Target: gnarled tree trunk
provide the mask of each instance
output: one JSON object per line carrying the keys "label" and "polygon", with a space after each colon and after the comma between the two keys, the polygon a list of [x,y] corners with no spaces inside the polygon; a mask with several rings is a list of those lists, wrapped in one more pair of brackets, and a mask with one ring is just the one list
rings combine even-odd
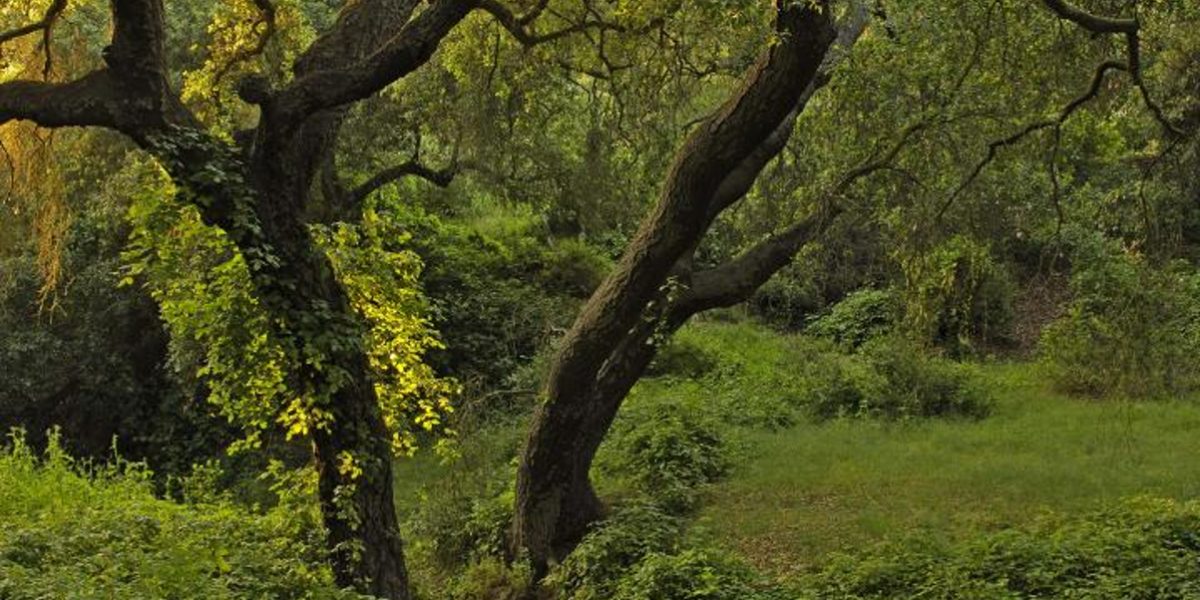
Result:
{"label": "gnarled tree trunk", "polygon": [[[519,465],[513,539],[515,549],[527,551],[539,574],[573,550],[590,525],[603,515],[588,475],[593,459],[623,400],[655,355],[655,341],[673,332],[697,312],[742,301],[788,261],[833,215],[823,212],[768,239],[727,264],[707,271],[693,272],[691,255],[718,214],[745,195],[765,165],[781,151],[806,100],[828,79],[827,52],[837,36],[827,3],[779,2],[776,23],[779,40],[765,50],[740,87],[714,115],[697,126],[677,152],[657,207],[646,219],[618,265],[587,303],[565,339],[551,367],[545,401],[537,410]],[[850,43],[861,33],[866,18],[860,14],[846,35]]]}

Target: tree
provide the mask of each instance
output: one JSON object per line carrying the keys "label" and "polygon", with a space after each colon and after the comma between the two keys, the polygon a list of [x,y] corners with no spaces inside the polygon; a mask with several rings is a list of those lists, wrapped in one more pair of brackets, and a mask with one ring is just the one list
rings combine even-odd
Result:
{"label": "tree", "polygon": [[[311,437],[331,561],[337,583],[387,598],[408,598],[407,578],[393,500],[391,448],[364,347],[364,327],[330,261],[309,234],[313,214],[353,221],[368,190],[348,191],[337,182],[333,156],[338,133],[349,107],[418,69],[430,59],[442,39],[474,9],[484,8],[532,44],[593,25],[586,24],[540,35],[531,27],[546,2],[518,17],[499,4],[482,0],[435,0],[424,7],[419,0],[366,0],[348,5],[334,23],[297,56],[291,79],[274,87],[265,77],[248,76],[237,83],[238,97],[259,109],[257,125],[228,139],[205,127],[173,87],[168,58],[181,51],[168,47],[168,29],[163,0],[111,0],[112,38],[102,54],[103,66],[70,81],[51,82],[49,44],[42,79],[18,79],[0,83],[0,124],[25,119],[43,127],[101,127],[119,132],[155,158],[171,178],[180,197],[197,208],[204,223],[221,229],[247,263],[256,298],[268,315],[271,331],[292,365],[284,380],[289,394],[298,399],[301,415],[294,415]],[[53,27],[68,7],[67,0],[53,0],[37,21],[0,34],[0,44],[37,33],[48,41]],[[275,28],[276,7],[271,0],[252,0],[261,15],[263,41],[247,52],[260,52]],[[410,174],[442,182],[435,172],[412,164],[379,174],[368,186]]]}
{"label": "tree", "polygon": [[[700,122],[677,150],[656,207],[648,215],[614,271],[589,300],[557,350],[547,381],[545,402],[538,407],[522,455],[518,475],[513,546],[528,551],[539,572],[566,556],[604,511],[588,477],[592,459],[628,391],[645,371],[662,340],[699,312],[744,301],[837,217],[843,208],[832,203],[816,208],[807,218],[787,226],[721,265],[700,269],[695,253],[718,216],[745,196],[767,164],[780,154],[813,93],[829,82],[830,71],[844,53],[829,50],[835,44],[830,2],[777,4],[774,38],[734,94],[708,118]],[[1123,34],[1127,44],[1126,61],[1102,61],[1085,93],[1072,99],[1050,119],[1037,119],[1014,134],[987,145],[987,157],[936,203],[944,210],[995,156],[996,151],[1036,131],[1056,127],[1097,96],[1106,73],[1116,70],[1128,71],[1148,110],[1171,136],[1179,133],[1145,91],[1138,55],[1138,25],[1135,20],[1100,18],[1058,1],[1042,2],[1056,15],[1097,34]],[[900,130],[895,144],[845,172],[823,197],[835,198],[853,182],[869,174],[891,167],[900,149],[921,132],[936,125],[944,131],[961,122],[963,128],[976,127],[969,106],[918,117]],[[837,44],[847,49],[858,39],[866,23],[865,8],[855,5],[841,23]],[[956,90],[976,67],[983,41],[976,34],[976,49],[950,89]]]}
{"label": "tree", "polygon": [[[545,402],[538,407],[519,467],[513,545],[528,552],[537,569],[544,572],[550,560],[560,560],[574,548],[590,524],[601,518],[602,509],[588,476],[592,460],[623,399],[653,359],[658,343],[698,312],[744,301],[838,213],[835,209],[821,209],[724,264],[706,270],[693,269],[695,251],[716,217],[747,194],[762,169],[782,150],[809,98],[828,81],[832,63],[829,51],[838,36],[828,2],[811,3],[776,3],[775,31],[777,36],[745,76],[743,85],[711,116],[697,125],[675,154],[656,208],[647,216],[615,269],[587,303],[559,348],[549,373]],[[867,20],[862,6],[856,5],[841,29],[842,45],[849,47],[861,33]]]}

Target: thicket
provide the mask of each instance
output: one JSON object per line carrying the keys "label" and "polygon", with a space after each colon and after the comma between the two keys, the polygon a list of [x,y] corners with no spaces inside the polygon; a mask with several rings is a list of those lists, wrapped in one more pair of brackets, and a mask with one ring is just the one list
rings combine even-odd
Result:
{"label": "thicket", "polygon": [[360,597],[334,588],[324,557],[324,537],[312,498],[312,484],[278,469],[273,487],[278,501],[272,508],[261,509],[236,504],[212,488],[211,475],[204,472],[186,481],[175,480],[186,499],[182,504],[154,496],[152,474],[143,464],[119,460],[105,464],[75,461],[64,450],[57,435],[50,436],[44,454],[36,454],[19,433],[10,435],[0,453],[0,598],[15,600],[50,598],[307,599],[347,599]]}
{"label": "thicket", "polygon": [[1155,265],[1151,258],[1094,235],[1080,234],[1074,241],[1070,286],[1072,297],[1064,315],[1044,330],[1040,344],[1041,357],[1055,383],[1064,391],[1095,396],[1167,397],[1186,393],[1200,387],[1200,274],[1192,265],[1179,260]]}

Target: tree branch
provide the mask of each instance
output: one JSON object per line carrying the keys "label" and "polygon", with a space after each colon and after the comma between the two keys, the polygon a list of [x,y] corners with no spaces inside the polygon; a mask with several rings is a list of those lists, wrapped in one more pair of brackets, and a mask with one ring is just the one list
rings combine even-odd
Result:
{"label": "tree branch", "polygon": [[844,59],[865,30],[870,20],[868,6],[863,1],[854,1],[849,14],[839,26],[837,37],[822,61],[816,76],[797,99],[793,108],[786,117],[758,147],[724,178],[714,195],[709,211],[712,218],[744,197],[753,186],[763,168],[779,154],[786,145],[794,130],[796,121],[814,95],[830,81],[833,71]]}
{"label": "tree branch", "polygon": [[1136,19],[1120,19],[1108,18],[1091,14],[1075,7],[1062,0],[1042,0],[1043,3],[1061,18],[1068,20],[1094,33],[1105,34],[1137,34],[1140,26]]}
{"label": "tree branch", "polygon": [[48,76],[52,66],[51,33],[54,24],[67,6],[67,0],[54,0],[39,20],[28,25],[4,32],[0,32],[0,45],[17,38],[36,32],[41,31],[43,39],[43,47],[45,58],[43,73],[44,78]]}
{"label": "tree branch", "polygon": [[369,97],[427,62],[443,39],[476,5],[476,0],[434,0],[429,7],[407,23],[384,45],[367,57],[341,68],[319,69],[304,74],[266,101],[264,108],[283,128],[288,129],[298,126],[309,116],[322,110],[340,106]]}
{"label": "tree branch", "polygon": [[259,12],[259,18],[252,27],[253,31],[261,25],[264,29],[257,39],[254,46],[243,49],[232,56],[215,74],[213,79],[214,97],[219,100],[218,86],[224,78],[234,67],[253,58],[262,54],[270,40],[274,37],[277,29],[276,14],[276,9],[271,0],[252,0]]}
{"label": "tree branch", "polygon": [[522,45],[528,47],[553,41],[573,34],[589,30],[625,31],[625,28],[620,25],[599,20],[584,20],[557,30],[541,34],[533,32],[529,27],[544,10],[549,0],[542,0],[535,8],[525,15],[521,16],[516,15],[496,0],[479,0],[478,7],[487,12]]}
{"label": "tree branch", "polygon": [[458,167],[453,165],[444,169],[435,170],[421,164],[415,160],[410,160],[383,170],[352,190],[349,195],[348,204],[352,206],[359,206],[371,193],[388,184],[407,177],[417,177],[423,179],[436,186],[443,188],[448,187],[459,171]]}
{"label": "tree branch", "polygon": [[1121,34],[1126,38],[1127,62],[1126,68],[1139,91],[1145,105],[1155,119],[1170,136],[1185,137],[1185,133],[1167,119],[1161,108],[1152,98],[1143,78],[1140,57],[1140,23],[1135,19],[1111,18],[1095,15],[1077,8],[1062,0],[1042,0],[1043,3],[1061,18],[1072,22],[1086,30],[1095,34]]}
{"label": "tree branch", "polygon": [[1106,61],[1096,68],[1089,88],[1065,106],[1055,118],[1036,121],[1028,124],[1020,130],[1004,138],[990,142],[985,156],[975,166],[966,178],[955,189],[940,207],[935,218],[940,219],[946,211],[968,186],[972,184],[982,172],[996,157],[1000,149],[1014,145],[1032,133],[1051,127],[1061,126],[1075,112],[1098,95],[1106,75],[1110,71],[1127,69],[1125,64],[1114,61]]}

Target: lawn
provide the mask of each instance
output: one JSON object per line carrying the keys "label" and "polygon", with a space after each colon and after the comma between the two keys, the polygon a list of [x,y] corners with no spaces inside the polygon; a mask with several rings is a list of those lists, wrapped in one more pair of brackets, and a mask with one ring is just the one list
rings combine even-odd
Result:
{"label": "lawn", "polygon": [[1147,494],[1178,499],[1200,497],[1200,404],[1184,400],[1139,403],[1073,399],[1052,392],[1030,363],[986,365],[983,372],[997,399],[995,415],[981,421],[936,421],[893,423],[844,420],[823,424],[802,424],[779,432],[746,431],[741,434],[750,453],[728,478],[714,487],[696,525],[731,545],[758,567],[783,577],[817,563],[829,551],[853,549],[885,538],[921,535],[955,540],[1026,521],[1042,511],[1078,511],[1126,497]]}

